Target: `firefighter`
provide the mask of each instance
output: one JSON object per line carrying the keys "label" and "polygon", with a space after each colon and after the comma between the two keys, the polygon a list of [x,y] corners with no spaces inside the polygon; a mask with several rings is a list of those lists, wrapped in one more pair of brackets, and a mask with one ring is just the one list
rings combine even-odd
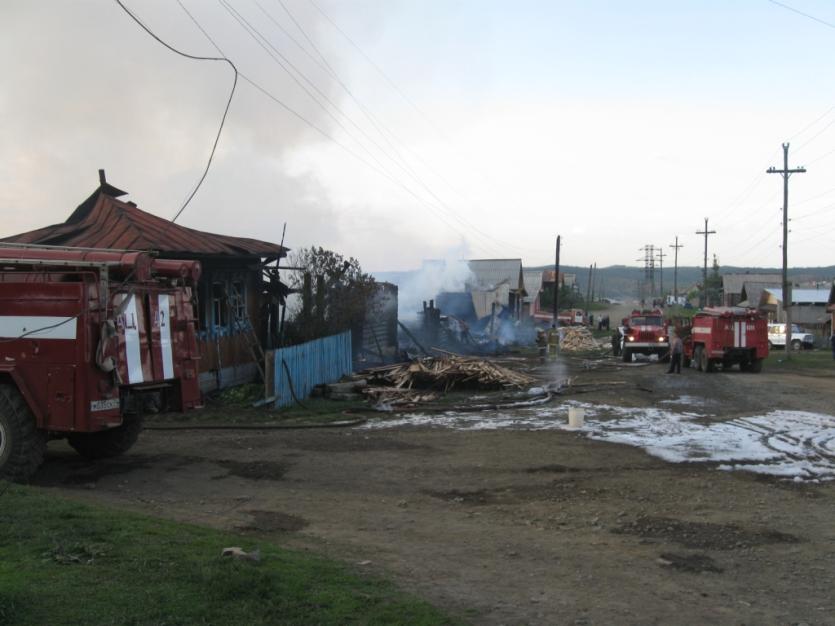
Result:
{"label": "firefighter", "polygon": [[547,352],[547,339],[546,332],[542,329],[538,329],[536,335],[536,343],[538,347],[538,352],[540,360],[543,362],[545,361]]}
{"label": "firefighter", "polygon": [[547,334],[548,351],[548,355],[551,360],[556,360],[558,352],[560,335],[556,325],[552,325]]}
{"label": "firefighter", "polygon": [[670,365],[667,374],[674,373],[681,374],[681,365],[683,353],[683,343],[677,332],[672,333],[670,344]]}
{"label": "firefighter", "polygon": [[616,328],[612,334],[611,341],[613,356],[618,357],[621,355],[621,334],[619,328]]}

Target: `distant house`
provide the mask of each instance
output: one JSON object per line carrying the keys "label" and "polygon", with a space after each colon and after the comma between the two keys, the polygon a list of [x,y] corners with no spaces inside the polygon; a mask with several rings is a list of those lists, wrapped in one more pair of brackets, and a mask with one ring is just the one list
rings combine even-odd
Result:
{"label": "distant house", "polygon": [[[831,316],[828,312],[829,302],[832,296],[831,289],[816,289],[791,288],[791,308],[792,322],[821,337],[831,334]],[[783,295],[783,289],[765,288],[760,296],[759,309],[767,313],[771,322],[781,322],[785,320]]]}
{"label": "distant house", "polygon": [[526,293],[523,299],[523,317],[529,317],[536,311],[540,291],[543,284],[543,271],[538,269],[534,270],[526,269],[523,272],[523,280]]}
{"label": "distant house", "polygon": [[745,299],[743,296],[743,288],[746,283],[755,283],[773,287],[780,287],[782,283],[782,278],[780,274],[733,273],[722,274],[722,304],[725,306],[737,306]]}
{"label": "distant house", "polygon": [[521,259],[481,259],[468,261],[471,276],[467,286],[467,291],[472,294],[474,308],[479,319],[490,314],[493,304],[507,308],[511,315],[518,320],[522,315],[523,300],[526,295]]}
{"label": "distant house", "polygon": [[64,222],[2,239],[6,243],[151,251],[161,258],[200,260],[202,269],[196,296],[202,357],[199,368],[201,388],[205,391],[253,380],[259,370],[249,345],[253,335],[263,347],[277,331],[278,309],[287,293],[287,288],[278,280],[271,263],[286,256],[287,249],[277,244],[258,240],[209,233],[188,228],[140,210],[135,203],[117,199],[127,194],[108,183],[100,170],[100,185]]}
{"label": "distant house", "polygon": [[835,281],[833,281],[829,291],[826,310],[830,315],[829,326],[829,330],[830,336],[835,330]]}

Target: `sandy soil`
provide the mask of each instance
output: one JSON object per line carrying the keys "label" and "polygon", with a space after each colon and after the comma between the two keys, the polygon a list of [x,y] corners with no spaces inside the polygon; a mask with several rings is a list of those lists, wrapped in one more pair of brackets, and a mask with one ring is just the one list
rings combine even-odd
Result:
{"label": "sandy soil", "polygon": [[[719,471],[714,463],[666,463],[638,448],[591,440],[582,433],[557,430],[463,430],[406,426],[378,429],[259,431],[146,432],[128,456],[96,465],[78,459],[62,441],[51,444],[48,460],[35,482],[72,497],[249,534],[254,545],[264,536],[292,548],[308,549],[355,564],[356,569],[380,574],[474,624],[835,624],[832,588],[835,581],[835,483],[795,483],[750,473]],[[778,408],[833,414],[835,404],[835,377],[827,375],[744,374],[737,372],[664,376],[662,364],[622,368],[615,359],[587,370],[589,363],[574,359],[557,372],[577,376],[576,383],[604,383],[564,398],[631,407],[658,407],[666,400],[687,396],[718,421]],[[520,361],[518,365],[551,379],[556,371]],[[555,419],[565,419],[560,398],[553,404]]]}

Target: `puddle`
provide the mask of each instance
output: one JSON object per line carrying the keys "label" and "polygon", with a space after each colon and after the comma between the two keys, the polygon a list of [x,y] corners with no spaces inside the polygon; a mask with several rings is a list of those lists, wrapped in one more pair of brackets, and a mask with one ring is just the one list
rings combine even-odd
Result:
{"label": "puddle", "polygon": [[[674,406],[636,408],[568,401],[560,405],[518,408],[511,412],[489,411],[477,413],[403,414],[394,419],[372,420],[359,428],[366,429],[382,429],[402,427],[441,427],[459,430],[568,430],[567,419],[568,407],[585,408],[585,426],[576,430],[593,439],[642,447],[650,454],[669,462],[703,462],[717,464],[720,470],[741,470],[788,479],[813,482],[835,480],[835,416],[801,411],[776,410],[763,415],[752,415],[724,421],[712,421],[709,415],[681,410]],[[663,404],[694,406],[693,398],[683,397]]]}

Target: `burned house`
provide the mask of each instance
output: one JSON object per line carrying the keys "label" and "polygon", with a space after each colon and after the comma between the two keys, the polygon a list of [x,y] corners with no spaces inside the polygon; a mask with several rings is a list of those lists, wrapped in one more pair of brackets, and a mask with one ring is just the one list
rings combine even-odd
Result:
{"label": "burned house", "polygon": [[260,351],[274,337],[278,324],[278,306],[287,292],[271,264],[286,255],[286,249],[277,244],[258,240],[208,233],[185,227],[143,211],[133,202],[120,200],[126,193],[107,183],[100,170],[100,186],[72,212],[65,222],[9,237],[1,240],[8,243],[104,249],[153,251],[159,258],[198,260],[202,267],[196,298],[202,358],[199,367],[201,389],[205,391],[251,381],[262,367],[263,356]]}
{"label": "burned house", "polygon": [[498,308],[505,308],[513,319],[518,319],[522,318],[523,300],[527,294],[523,274],[521,259],[481,259],[467,261],[472,276],[466,287],[471,296],[477,318],[482,319],[490,315]]}

